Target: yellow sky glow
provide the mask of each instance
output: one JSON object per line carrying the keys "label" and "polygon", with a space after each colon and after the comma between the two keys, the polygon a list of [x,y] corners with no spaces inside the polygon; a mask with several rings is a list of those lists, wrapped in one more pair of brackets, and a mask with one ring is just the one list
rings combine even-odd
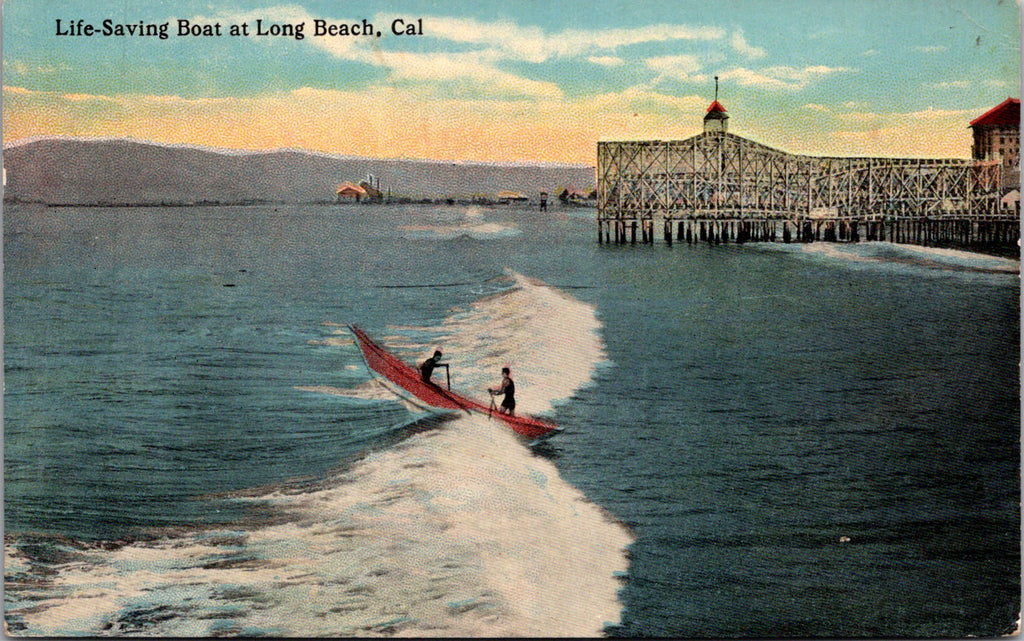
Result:
{"label": "yellow sky glow", "polygon": [[[389,88],[365,92],[344,92],[307,89],[253,98],[186,99],[175,96],[132,95],[112,96],[70,95],[5,87],[4,143],[45,135],[128,137],[156,142],[254,150],[289,148],[370,157],[521,162],[540,161],[594,164],[596,141],[622,139],[682,139],[699,132],[707,98],[696,96],[670,96],[641,91],[600,95],[575,101],[560,97],[543,100],[459,100]],[[730,131],[786,151],[816,155],[968,157],[970,138],[967,122],[977,114],[928,110],[911,114],[867,113],[852,108],[836,113],[809,105],[793,107],[793,114],[762,121],[754,114],[732,113]]]}

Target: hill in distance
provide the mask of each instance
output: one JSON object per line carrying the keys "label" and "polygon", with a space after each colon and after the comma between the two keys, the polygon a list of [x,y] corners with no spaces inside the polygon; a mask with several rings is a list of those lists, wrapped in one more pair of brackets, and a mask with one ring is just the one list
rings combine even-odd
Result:
{"label": "hill in distance", "polygon": [[565,187],[590,191],[596,183],[594,168],[579,164],[457,163],[436,161],[378,159],[330,155],[298,150],[236,151],[147,143],[121,139],[42,138],[8,145],[4,147],[5,200],[60,205],[163,205],[333,202],[339,184],[363,180],[372,175],[382,191],[396,199],[423,200],[493,198],[501,191],[514,191],[536,201],[541,191],[553,196]]}

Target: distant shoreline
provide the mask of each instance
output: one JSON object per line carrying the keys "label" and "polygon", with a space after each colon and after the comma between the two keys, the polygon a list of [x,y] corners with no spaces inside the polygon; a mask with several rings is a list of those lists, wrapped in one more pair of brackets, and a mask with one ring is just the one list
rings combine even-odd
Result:
{"label": "distant shoreline", "polygon": [[[532,208],[539,207],[537,202],[504,203],[499,200],[482,199],[432,198],[415,199],[409,198],[394,198],[390,201],[378,202],[342,202],[325,200],[302,202],[274,201],[240,201],[236,202],[214,201],[192,202],[131,202],[109,203],[105,202],[91,203],[50,203],[5,197],[3,203],[54,208],[161,208],[223,207],[316,206],[353,206],[368,207],[398,205],[485,206]],[[582,208],[597,207],[592,203],[560,202],[557,198],[548,198],[548,207]]]}
{"label": "distant shoreline", "polygon": [[550,202],[562,191],[591,193],[596,186],[596,168],[575,164],[453,162],[336,156],[292,149],[248,152],[146,143],[125,139],[93,139],[49,138],[4,146],[5,202],[33,202],[51,205],[112,206],[116,203],[131,206],[186,206],[226,204],[333,203],[344,186],[371,185],[379,200],[395,202],[500,202],[504,197],[537,202],[544,193]]}

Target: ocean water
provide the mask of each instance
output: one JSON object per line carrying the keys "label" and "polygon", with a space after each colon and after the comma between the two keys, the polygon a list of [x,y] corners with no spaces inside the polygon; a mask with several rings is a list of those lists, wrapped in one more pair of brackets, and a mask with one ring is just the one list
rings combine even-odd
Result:
{"label": "ocean water", "polygon": [[[966,253],[889,245],[598,246],[592,210],[409,206],[297,206],[179,208],[48,208],[19,205],[4,210],[5,398],[5,616],[9,632],[28,635],[260,636],[397,636],[953,637],[1000,634],[1016,629],[1020,609],[1019,262]],[[510,365],[521,411],[553,418],[565,431],[532,448],[486,417],[437,415],[406,406],[370,377],[345,326],[355,322],[410,362],[441,348],[451,362],[452,388],[480,398]]]}

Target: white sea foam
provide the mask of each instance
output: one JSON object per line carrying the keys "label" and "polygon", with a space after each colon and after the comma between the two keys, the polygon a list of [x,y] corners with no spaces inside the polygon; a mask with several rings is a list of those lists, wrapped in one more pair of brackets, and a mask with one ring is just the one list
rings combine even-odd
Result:
{"label": "white sea foam", "polygon": [[515,287],[509,291],[485,298],[464,311],[450,315],[439,330],[445,336],[437,340],[450,364],[454,386],[472,396],[486,396],[486,388],[500,384],[501,367],[508,366],[516,383],[517,411],[532,414],[550,412],[555,404],[570,397],[574,391],[590,382],[594,369],[607,359],[599,334],[600,324],[595,314],[595,308],[560,291],[512,272]]}
{"label": "white sea foam", "polygon": [[[162,636],[256,635],[301,636],[594,636],[619,618],[617,575],[625,571],[630,533],[563,480],[552,462],[533,455],[506,426],[483,417],[462,416],[437,429],[416,433],[390,448],[373,453],[314,488],[284,487],[233,499],[263,508],[270,522],[178,535],[106,549],[81,550],[74,559],[37,574],[14,542],[5,546],[10,615],[32,635],[104,634]],[[593,307],[515,274],[516,287],[452,315],[443,325],[444,343],[460,383],[472,390],[495,381],[500,365],[512,364],[525,411],[544,412],[585,383],[604,355]],[[353,390],[312,386],[309,391],[379,399],[382,392],[368,383]]]}
{"label": "white sea foam", "polygon": [[521,230],[516,225],[494,222],[489,223],[479,223],[451,225],[409,225],[401,227],[403,234],[406,238],[419,239],[452,239],[464,236],[478,240],[486,240],[491,238],[512,236],[521,234]]}
{"label": "white sea foam", "polygon": [[811,258],[855,264],[867,267],[895,268],[919,272],[924,271],[957,272],[1004,275],[1017,275],[1020,271],[1020,261],[1015,259],[988,255],[958,250],[881,242],[864,242],[847,244],[819,243],[762,246],[793,253]]}

